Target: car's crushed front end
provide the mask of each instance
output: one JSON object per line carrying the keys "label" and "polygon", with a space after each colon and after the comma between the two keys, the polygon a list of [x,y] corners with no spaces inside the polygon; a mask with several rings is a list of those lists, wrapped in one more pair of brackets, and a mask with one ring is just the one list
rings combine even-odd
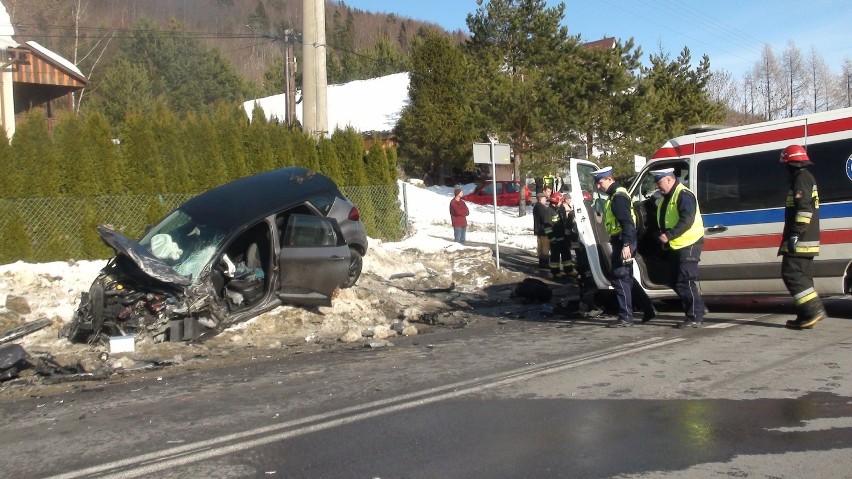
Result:
{"label": "car's crushed front end", "polygon": [[180,274],[152,253],[150,249],[107,228],[99,227],[101,236],[117,253],[100,272],[88,291],[82,293],[79,306],[72,320],[62,328],[59,335],[75,342],[106,343],[113,336],[125,336],[148,337],[155,342],[201,339],[219,331],[226,316],[227,306],[216,294],[212,282],[208,280],[193,281],[191,277]]}

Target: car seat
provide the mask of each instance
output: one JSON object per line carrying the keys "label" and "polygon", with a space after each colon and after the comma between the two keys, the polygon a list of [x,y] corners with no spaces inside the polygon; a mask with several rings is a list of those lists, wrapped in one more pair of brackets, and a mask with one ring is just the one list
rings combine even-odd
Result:
{"label": "car seat", "polygon": [[248,245],[242,262],[238,263],[236,271],[233,278],[228,282],[227,289],[227,296],[235,306],[249,305],[260,299],[263,295],[265,287],[265,276],[258,245],[254,242]]}

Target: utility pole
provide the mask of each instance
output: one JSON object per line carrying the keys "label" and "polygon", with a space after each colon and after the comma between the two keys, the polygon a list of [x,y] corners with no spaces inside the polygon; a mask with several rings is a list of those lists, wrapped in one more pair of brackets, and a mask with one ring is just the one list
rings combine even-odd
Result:
{"label": "utility pole", "polygon": [[328,133],[327,108],[327,84],[324,0],[303,0],[303,64],[302,77],[303,131],[317,137]]}
{"label": "utility pole", "polygon": [[295,108],[295,58],[293,44],[293,30],[288,28],[285,32],[285,43],[284,47],[285,51],[284,79],[284,83],[286,98],[286,104],[285,121],[288,127],[292,127],[295,123],[296,119]]}

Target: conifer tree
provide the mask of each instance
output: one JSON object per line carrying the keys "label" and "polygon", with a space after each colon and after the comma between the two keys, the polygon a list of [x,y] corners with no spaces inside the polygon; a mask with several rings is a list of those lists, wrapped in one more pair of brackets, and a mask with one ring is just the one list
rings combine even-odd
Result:
{"label": "conifer tree", "polygon": [[86,108],[87,111],[97,111],[106,116],[110,124],[119,125],[123,122],[127,111],[131,108],[143,112],[149,112],[154,108],[155,96],[151,79],[144,66],[132,62],[126,59],[120,58],[111,63],[104,72],[103,76],[97,83],[97,92],[90,101]]}
{"label": "conifer tree", "polygon": [[118,152],[118,147],[114,144],[110,132],[110,128],[104,115],[96,111],[86,113],[83,123],[82,132],[83,144],[80,154],[80,163],[92,169],[91,173],[93,182],[91,188],[90,196],[113,195],[124,193],[125,189],[122,178],[122,169]]}
{"label": "conifer tree", "polygon": [[318,171],[320,166],[317,147],[319,142],[311,136],[294,130],[291,135],[292,139],[294,160],[294,164],[313,171]]}
{"label": "conifer tree", "polygon": [[84,207],[82,220],[80,222],[80,236],[82,243],[82,250],[81,254],[83,259],[97,259],[106,258],[111,255],[112,250],[105,245],[97,230],[99,222],[91,202],[86,202]]}
{"label": "conifer tree", "polygon": [[379,141],[374,141],[369,150],[366,159],[366,165],[367,183],[371,185],[383,185],[391,183],[388,175],[387,156]]}
{"label": "conifer tree", "polygon": [[4,134],[0,139],[0,165],[5,165],[3,174],[0,174],[0,198],[10,197],[10,189],[14,180],[20,173],[11,170],[17,169],[13,165],[14,160],[11,147],[8,142],[8,141]]}
{"label": "conifer tree", "polygon": [[337,153],[330,139],[324,137],[319,139],[317,146],[318,152],[318,160],[319,164],[318,171],[327,176],[339,185],[343,185],[343,179],[341,174],[341,170]]}
{"label": "conifer tree", "polygon": [[25,228],[24,218],[19,213],[11,213],[5,223],[0,223],[0,264],[11,263],[20,260],[34,260],[33,249],[28,234]]}
{"label": "conifer tree", "polygon": [[704,91],[711,75],[709,58],[704,55],[696,68],[692,68],[691,52],[685,47],[674,61],[665,53],[650,56],[651,66],[643,69],[643,77],[638,89],[638,95],[641,100],[640,106],[645,117],[652,117],[653,121],[645,124],[641,136],[642,151],[647,157],[654,153],[668,138],[683,135],[689,126],[704,123],[718,123],[725,119],[724,107],[711,101]]}
{"label": "conifer tree", "polygon": [[248,169],[245,156],[246,152],[244,138],[247,132],[248,118],[243,108],[223,103],[218,103],[214,112],[213,125],[219,138],[220,146],[226,169],[228,181],[248,176]]}
{"label": "conifer tree", "polygon": [[52,137],[48,134],[47,123],[42,109],[34,109],[28,113],[25,120],[17,124],[16,131],[11,144],[16,161],[14,166],[17,183],[12,185],[13,193],[16,197],[39,197],[54,196],[58,194],[59,186],[59,175],[55,151],[52,145]]}
{"label": "conifer tree", "polygon": [[560,122],[554,124],[563,143],[569,146],[568,150],[557,157],[563,158],[569,156],[593,158],[593,151],[606,157],[605,162],[614,166],[617,174],[628,174],[632,169],[632,159],[637,150],[635,144],[637,136],[641,132],[643,118],[636,108],[637,98],[635,94],[641,49],[635,48],[631,38],[625,42],[618,41],[613,48],[584,48],[573,42],[565,48],[566,53],[555,66],[554,73],[557,79],[555,89],[562,103],[570,113]]}
{"label": "conifer tree", "polygon": [[[188,155],[198,150],[194,147],[189,153],[186,149],[188,145],[198,146],[199,140],[197,131],[193,131],[189,126],[191,122],[189,118],[183,121],[172,111],[160,102],[151,116],[153,132],[158,146],[157,153],[163,174],[164,184],[163,192],[172,193],[184,193],[197,191],[198,186],[191,172]],[[187,115],[195,119],[191,113]]]}
{"label": "conifer tree", "polygon": [[122,162],[125,166],[127,173],[124,177],[128,192],[137,195],[153,195],[163,193],[165,180],[162,166],[160,162],[159,146],[156,140],[151,121],[147,116],[132,111],[127,114],[121,133],[121,148]]}
{"label": "conifer tree", "polygon": [[211,119],[205,114],[197,115],[193,112],[188,112],[185,116],[182,134],[184,151],[186,156],[187,174],[190,179],[191,189],[181,190],[188,193],[198,193],[226,183],[230,178],[224,159],[218,135]]}
{"label": "conifer tree", "polygon": [[259,105],[255,105],[252,116],[252,120],[247,129],[245,140],[246,162],[250,174],[254,174],[270,170],[275,167],[275,156],[271,146],[271,141],[269,133],[268,122],[262,109]]}
{"label": "conifer tree", "polygon": [[54,128],[52,145],[56,148],[55,154],[57,159],[58,177],[58,195],[79,197],[92,195],[93,186],[96,183],[94,165],[86,164],[87,159],[80,154],[83,148],[82,127],[81,122],[76,114],[67,110],[62,112]]}
{"label": "conifer tree", "polygon": [[388,170],[388,177],[390,180],[391,184],[396,184],[399,177],[399,173],[398,168],[399,168],[398,161],[397,149],[393,147],[386,149],[387,164]]}
{"label": "conifer tree", "polygon": [[269,131],[271,146],[275,159],[275,168],[282,167],[291,166],[299,164],[299,155],[294,144],[294,136],[290,130],[284,126],[276,122],[269,122]]}
{"label": "conifer tree", "polygon": [[336,152],[340,162],[343,181],[340,185],[345,185],[362,186],[367,184],[364,160],[364,144],[363,137],[350,126],[343,130],[337,129],[333,134],[331,140],[335,147]]}
{"label": "conifer tree", "polygon": [[[558,63],[570,41],[566,27],[562,25],[565,5],[561,3],[549,9],[545,0],[490,0],[480,6],[474,14],[467,15],[467,23],[472,35],[465,46],[479,70],[477,104],[492,122],[486,127],[489,133],[498,133],[500,142],[509,143],[514,153],[515,177],[521,179],[522,158],[529,153],[551,147],[562,140],[553,135],[551,125],[560,123],[569,114],[555,90],[549,67]],[[524,197],[520,195],[519,215],[526,212]]]}
{"label": "conifer tree", "polygon": [[452,44],[449,38],[430,30],[421,38],[416,38],[412,48],[409,93],[409,102],[404,108],[395,130],[401,140],[400,155],[409,174],[419,176],[428,174],[433,178],[446,167],[468,170],[472,169],[471,154],[472,143],[481,139],[478,125],[479,121],[473,103],[474,88],[476,83],[472,78],[472,71],[467,58],[461,48]]}

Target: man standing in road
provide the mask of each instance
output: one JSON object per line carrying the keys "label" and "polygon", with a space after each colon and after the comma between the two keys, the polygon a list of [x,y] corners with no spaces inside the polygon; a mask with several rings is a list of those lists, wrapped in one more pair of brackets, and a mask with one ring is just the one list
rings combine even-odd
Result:
{"label": "man standing in road", "polygon": [[664,250],[668,250],[669,270],[669,286],[678,294],[687,318],[676,326],[681,329],[702,326],[705,308],[698,284],[698,265],[703,248],[704,228],[697,199],[690,190],[676,179],[673,167],[650,171],[663,195],[657,206],[656,220],[660,230],[659,240],[662,244]]}
{"label": "man standing in road", "polygon": [[467,220],[466,218],[469,214],[469,210],[467,204],[462,198],[462,188],[454,188],[454,196],[450,203],[449,209],[451,217],[451,222],[454,232],[454,241],[461,244],[465,244],[466,236]]}
{"label": "man standing in road", "polygon": [[633,326],[633,297],[635,292],[637,300],[644,311],[643,322],[650,320],[656,313],[650,299],[632,275],[632,261],[637,248],[636,221],[628,191],[617,183],[612,175],[613,168],[609,166],[592,172],[596,188],[608,195],[605,205],[604,222],[610,241],[612,251],[610,260],[613,277],[612,283],[619,306],[618,319],[606,326],[612,328]]}
{"label": "man standing in road", "polygon": [[780,161],[785,164],[789,177],[789,185],[785,207],[785,220],[782,237],[782,242],[777,255],[782,255],[782,280],[795,301],[797,314],[796,319],[787,321],[786,326],[792,329],[809,329],[826,316],[826,311],[814,287],[813,274],[813,259],[819,252],[820,233],[819,220],[819,199],[817,186],[814,177],[805,167],[812,165],[804,148],[799,145],[790,145],[782,151]]}
{"label": "man standing in road", "polygon": [[546,231],[546,227],[550,225],[550,215],[548,205],[549,195],[544,192],[537,194],[537,201],[533,208],[533,226],[537,241],[537,252],[539,268],[549,268],[549,259],[550,249]]}

